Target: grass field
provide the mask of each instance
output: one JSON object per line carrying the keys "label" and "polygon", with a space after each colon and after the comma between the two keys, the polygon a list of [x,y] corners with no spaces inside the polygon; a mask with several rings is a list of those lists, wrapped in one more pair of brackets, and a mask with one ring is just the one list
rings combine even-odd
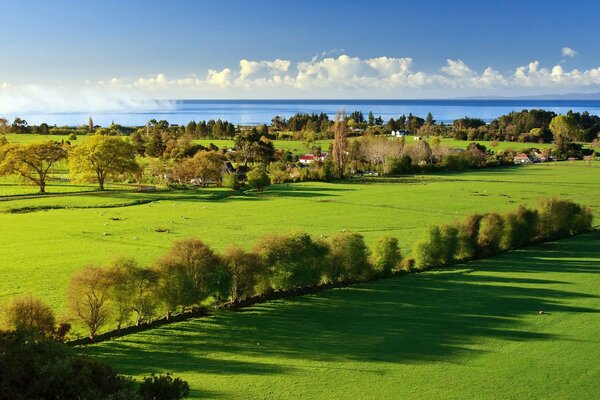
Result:
{"label": "grass field", "polygon": [[[142,193],[111,191],[105,193],[91,192],[56,195],[0,198],[0,248],[5,260],[0,267],[0,301],[17,294],[30,293],[40,296],[59,310],[63,310],[65,288],[72,273],[87,263],[105,263],[117,255],[136,257],[141,263],[151,263],[165,252],[174,240],[196,236],[219,250],[234,244],[250,247],[262,236],[273,233],[303,230],[316,235],[331,235],[344,230],[362,233],[369,243],[383,234],[398,237],[405,255],[429,224],[453,221],[473,212],[504,211],[523,203],[534,204],[542,197],[563,197],[592,206],[596,216],[600,217],[600,163],[568,162],[552,164],[399,178],[382,181],[375,179],[364,184],[352,183],[303,183],[273,186],[263,193],[236,194],[226,189],[203,189],[174,192]],[[157,233],[156,228],[169,228],[170,233]],[[50,186],[49,191],[64,191],[63,187],[57,188]],[[12,191],[8,185],[1,188],[6,192]]]}
{"label": "grass field", "polygon": [[90,347],[84,352],[99,356],[124,372],[138,377],[150,372],[172,372],[191,382],[193,399],[471,399],[557,399],[584,400],[600,398],[600,313],[600,232],[509,253],[495,258],[469,263],[450,269],[399,277],[313,295],[262,304],[240,312],[222,311],[208,318],[178,323]]}

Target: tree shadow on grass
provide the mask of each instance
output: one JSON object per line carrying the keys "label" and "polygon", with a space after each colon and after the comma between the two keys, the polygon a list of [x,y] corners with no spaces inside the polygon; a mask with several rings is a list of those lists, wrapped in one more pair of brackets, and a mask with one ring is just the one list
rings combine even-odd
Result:
{"label": "tree shadow on grass", "polygon": [[[124,373],[137,374],[158,370],[179,373],[192,371],[220,374],[280,374],[293,368],[294,360],[325,361],[361,361],[399,363],[450,362],[458,355],[488,351],[485,347],[486,340],[523,341],[557,339],[558,337],[539,331],[523,321],[525,315],[537,315],[540,309],[549,314],[574,313],[597,313],[598,309],[577,305],[579,300],[599,297],[577,291],[577,285],[568,278],[574,274],[597,274],[600,270],[600,233],[597,232],[443,270],[398,277],[291,299],[270,302],[254,306],[242,313],[222,311],[211,317],[179,323],[91,347],[90,351],[121,368]],[[273,363],[265,363],[263,357],[272,357]],[[538,318],[551,318],[540,314]]]}

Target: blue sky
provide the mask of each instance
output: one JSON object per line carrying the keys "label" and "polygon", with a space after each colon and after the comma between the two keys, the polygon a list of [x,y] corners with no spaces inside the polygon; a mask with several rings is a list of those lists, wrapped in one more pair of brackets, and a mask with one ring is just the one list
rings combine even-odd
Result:
{"label": "blue sky", "polygon": [[[33,96],[40,91],[64,96],[68,93],[108,93],[152,98],[271,97],[349,97],[360,98],[453,97],[467,95],[511,95],[600,91],[600,30],[596,17],[600,11],[600,4],[590,1],[377,1],[274,1],[268,0],[246,1],[32,1],[0,0],[4,16],[0,26],[0,51],[5,59],[0,65],[0,99],[9,95],[15,100],[16,92]],[[246,69],[239,63],[247,59]]]}

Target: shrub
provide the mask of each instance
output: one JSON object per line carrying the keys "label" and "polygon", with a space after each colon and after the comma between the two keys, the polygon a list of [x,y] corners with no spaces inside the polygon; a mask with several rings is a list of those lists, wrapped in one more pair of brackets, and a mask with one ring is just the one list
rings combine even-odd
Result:
{"label": "shrub", "polygon": [[240,189],[242,186],[236,174],[234,173],[229,173],[231,174],[226,174],[223,179],[223,183],[222,183],[224,187],[229,188],[236,191]]}
{"label": "shrub", "polygon": [[139,391],[144,400],[179,400],[189,395],[190,390],[189,383],[179,378],[173,378],[171,374],[168,373],[164,375],[151,375],[143,378],[143,381],[140,386]]}
{"label": "shrub", "polygon": [[398,268],[402,259],[397,238],[386,236],[379,238],[374,244],[372,254],[371,263],[375,272],[380,275],[389,275],[394,270]]}
{"label": "shrub", "polygon": [[369,278],[373,273],[369,260],[369,251],[365,243],[362,235],[355,233],[340,233],[330,239],[329,244],[330,249],[327,272],[326,274],[329,281],[334,282],[340,282],[357,279],[360,280]]}
{"label": "shrub", "polygon": [[55,331],[55,317],[52,309],[41,300],[30,296],[13,298],[5,307],[4,312],[7,324],[10,329],[19,330],[25,330],[32,333],[37,336],[49,337],[54,335]]}
{"label": "shrub", "polygon": [[77,136],[76,133],[72,132],[74,133],[72,133],[68,136],[68,140],[77,140]]}
{"label": "shrub", "polygon": [[270,179],[266,171],[263,167],[256,167],[247,173],[247,180],[250,187],[259,191],[263,191],[265,187],[269,186],[271,183]]}
{"label": "shrub", "polygon": [[504,232],[500,244],[500,248],[503,250],[517,249],[535,241],[537,236],[538,226],[538,216],[537,211],[528,209],[521,205],[518,210],[508,213],[503,216],[503,226]]}

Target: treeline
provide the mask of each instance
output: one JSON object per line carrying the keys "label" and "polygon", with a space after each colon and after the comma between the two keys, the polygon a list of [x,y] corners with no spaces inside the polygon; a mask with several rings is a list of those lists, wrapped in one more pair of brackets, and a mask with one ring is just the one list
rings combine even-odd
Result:
{"label": "treeline", "polygon": [[[381,237],[369,248],[360,234],[343,232],[327,238],[315,237],[303,232],[284,235],[269,235],[261,240],[250,250],[234,246],[219,254],[199,239],[185,239],[174,242],[170,250],[150,266],[141,266],[134,259],[120,258],[104,266],[90,265],[84,267],[73,275],[68,286],[67,303],[72,316],[87,329],[88,336],[92,339],[103,330],[111,326],[118,330],[130,326],[148,323],[161,316],[168,320],[172,315],[208,305],[236,304],[247,299],[276,292],[289,292],[326,285],[359,282],[389,276],[395,273],[419,271],[446,266],[459,262],[492,256],[501,252],[589,231],[592,226],[592,211],[571,201],[554,199],[541,202],[538,208],[532,209],[522,206],[516,210],[505,214],[492,213],[471,215],[462,222],[430,227],[423,239],[414,244],[411,255],[402,259],[398,239],[387,236]],[[47,335],[57,335],[54,324],[50,322]],[[20,322],[18,318],[13,318],[13,327]]]}
{"label": "treeline", "polygon": [[422,239],[413,245],[412,259],[408,262],[418,270],[423,270],[441,267],[465,261],[493,256],[501,252],[520,248],[533,244],[562,238],[586,232],[591,230],[593,215],[591,209],[567,200],[552,199],[542,201],[537,209],[531,209],[521,205],[517,210],[504,214],[494,213],[469,215],[463,222],[444,225],[431,226]]}
{"label": "treeline", "polygon": [[147,323],[161,315],[168,319],[173,315],[199,306],[229,302],[235,303],[251,297],[276,291],[287,291],[330,283],[341,283],[367,280],[388,275],[400,268],[401,257],[397,239],[389,237],[380,238],[371,250],[367,247],[362,236],[355,233],[341,233],[328,239],[311,237],[308,233],[295,233],[287,235],[274,235],[263,238],[252,250],[230,247],[220,254],[198,239],[187,239],[176,241],[168,252],[150,267],[140,266],[134,259],[120,258],[104,266],[88,265],[74,274],[70,281],[67,294],[68,306],[72,314],[87,330],[89,337],[93,339],[101,330],[109,326],[121,329],[127,326]]}

